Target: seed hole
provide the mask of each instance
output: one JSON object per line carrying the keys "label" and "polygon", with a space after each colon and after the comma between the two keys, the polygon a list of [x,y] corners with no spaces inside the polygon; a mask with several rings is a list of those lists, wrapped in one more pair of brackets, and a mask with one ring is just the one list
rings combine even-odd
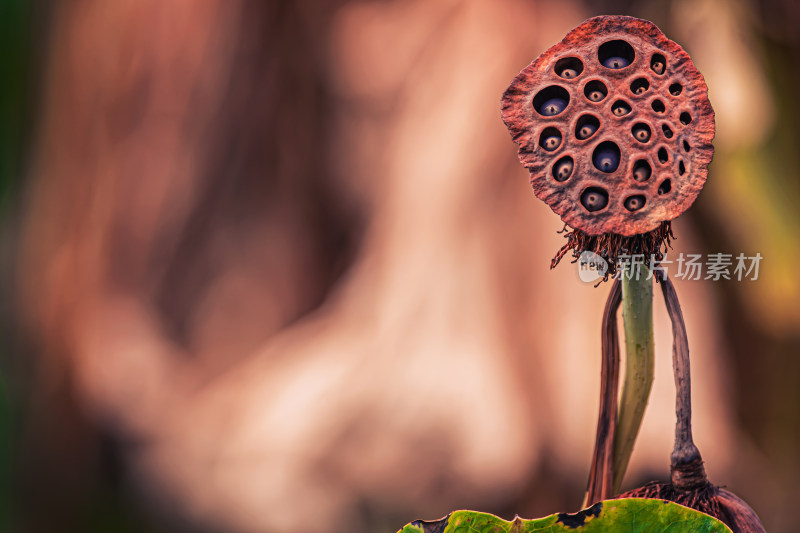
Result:
{"label": "seed hole", "polygon": [[570,99],[569,93],[563,88],[559,86],[549,86],[539,91],[532,100],[533,107],[540,115],[547,116],[551,116],[558,115],[566,109]]}
{"label": "seed hole", "polygon": [[633,170],[633,177],[635,181],[639,182],[643,182],[647,181],[651,177],[652,171],[650,164],[645,160],[638,160],[635,164]]}
{"label": "seed hole", "polygon": [[661,100],[657,99],[651,103],[651,106],[654,111],[658,113],[664,113],[666,109],[665,105],[664,104]]}
{"label": "seed hole", "polygon": [[556,74],[560,77],[566,79],[573,79],[579,76],[583,72],[584,68],[582,61],[575,57],[568,57],[558,60],[554,69]]}
{"label": "seed hole", "polygon": [[551,152],[557,149],[561,145],[562,139],[561,133],[556,128],[548,127],[540,134],[539,144],[544,150]]}
{"label": "seed hole", "polygon": [[684,151],[688,153],[691,149],[690,144],[685,140],[684,139],[682,143]]}
{"label": "seed hole", "polygon": [[608,192],[600,187],[589,187],[582,193],[580,201],[582,205],[590,212],[595,212],[600,210],[607,206],[608,202]]}
{"label": "seed hole", "polygon": [[683,125],[687,125],[691,123],[692,119],[691,115],[687,112],[682,112],[680,115],[680,121]]}
{"label": "seed hole", "polygon": [[666,124],[662,124],[662,129],[664,136],[668,139],[672,138],[674,134],[671,128]]}
{"label": "seed hole", "polygon": [[644,207],[646,201],[644,195],[635,195],[627,198],[624,202],[625,208],[632,212],[636,211]]}
{"label": "seed hole", "polygon": [[671,84],[669,88],[669,91],[672,96],[679,96],[681,93],[683,88],[681,84],[676,82],[676,83]]}
{"label": "seed hole", "polygon": [[600,126],[600,123],[598,118],[592,115],[583,115],[578,119],[575,131],[575,135],[578,140],[584,140],[593,136]]}
{"label": "seed hole", "polygon": [[680,177],[681,176],[685,174],[686,170],[686,169],[685,165],[683,161],[680,161],[679,164],[678,169]]}
{"label": "seed hole", "polygon": [[574,167],[574,160],[569,156],[565,156],[558,160],[553,167],[552,172],[554,179],[559,182],[562,182],[568,179],[572,174]]}
{"label": "seed hole", "polygon": [[633,126],[631,131],[634,138],[641,143],[645,143],[650,140],[651,135],[651,131],[650,127],[646,124],[642,123],[638,123]]}
{"label": "seed hole", "polygon": [[651,62],[650,64],[651,68],[656,74],[661,75],[665,72],[666,66],[666,60],[663,55],[656,53],[651,58]]}
{"label": "seed hole", "polygon": [[622,40],[613,40],[602,44],[598,49],[598,57],[599,61],[604,67],[615,70],[624,68],[628,66],[634,61],[635,55],[633,47],[628,43]]}
{"label": "seed hole", "polygon": [[666,194],[670,192],[671,190],[671,180],[669,179],[665,179],[659,186],[657,192],[660,195]]}
{"label": "seed hole", "polygon": [[644,78],[638,78],[631,83],[630,88],[631,92],[636,95],[640,95],[645,93],[649,88],[650,85],[648,80]]}
{"label": "seed hole", "polygon": [[612,106],[611,111],[615,116],[620,117],[627,115],[631,112],[631,108],[629,104],[622,100],[617,100]]}
{"label": "seed hole", "polygon": [[586,84],[584,91],[586,98],[595,103],[602,101],[608,93],[607,87],[601,82],[597,80],[593,80]]}
{"label": "seed hole", "polygon": [[599,144],[595,149],[593,153],[593,163],[596,168],[606,173],[611,173],[617,170],[620,160],[621,153],[619,148],[614,142],[606,141]]}
{"label": "seed hole", "polygon": [[657,156],[660,163],[666,163],[668,160],[668,153],[666,149],[667,148],[662,147],[658,149]]}

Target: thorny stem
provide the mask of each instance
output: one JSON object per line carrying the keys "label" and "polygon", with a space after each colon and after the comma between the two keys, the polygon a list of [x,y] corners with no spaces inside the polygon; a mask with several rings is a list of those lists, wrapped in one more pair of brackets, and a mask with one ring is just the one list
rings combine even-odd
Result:
{"label": "thorny stem", "polygon": [[622,289],[620,280],[616,278],[610,291],[603,315],[601,347],[602,351],[601,370],[601,385],[600,404],[595,445],[583,508],[588,507],[599,501],[608,499],[613,496],[612,490],[614,441],[616,426],[619,371],[619,345],[617,323],[617,312],[622,300]]}
{"label": "thorny stem", "polygon": [[674,447],[671,457],[671,473],[672,483],[677,489],[686,491],[696,489],[705,485],[707,481],[700,452],[693,441],[691,423],[691,387],[688,339],[681,309],[674,286],[661,268],[655,272],[659,279],[667,310],[672,323],[673,341],[673,366],[676,389],[676,430]]}
{"label": "thorny stem", "polygon": [[628,464],[647,404],[654,376],[654,350],[652,304],[652,279],[647,268],[640,264],[629,264],[622,270],[622,303],[626,350],[626,367],[614,445],[613,470],[613,494],[618,493]]}

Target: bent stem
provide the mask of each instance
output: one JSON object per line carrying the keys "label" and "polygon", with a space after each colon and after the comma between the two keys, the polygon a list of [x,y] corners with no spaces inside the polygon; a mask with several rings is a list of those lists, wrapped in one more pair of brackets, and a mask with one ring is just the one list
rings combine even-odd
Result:
{"label": "bent stem", "polygon": [[625,374],[619,410],[619,414],[614,445],[613,474],[613,494],[618,493],[628,464],[647,404],[654,376],[654,350],[652,304],[652,279],[647,268],[640,264],[633,263],[625,266],[621,273],[622,281],[622,302],[626,352]]}
{"label": "bent stem", "polygon": [[696,489],[708,484],[700,453],[693,441],[691,423],[691,386],[688,338],[677,294],[671,281],[662,270],[658,269],[656,274],[659,278],[666,307],[672,323],[673,339],[673,365],[676,389],[676,430],[674,447],[671,457],[671,476],[673,485],[680,490],[686,491]]}

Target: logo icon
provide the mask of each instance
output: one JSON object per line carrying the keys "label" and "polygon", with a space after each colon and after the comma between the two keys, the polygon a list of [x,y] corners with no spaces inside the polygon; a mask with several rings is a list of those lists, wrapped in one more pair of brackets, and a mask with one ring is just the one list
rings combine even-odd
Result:
{"label": "logo icon", "polygon": [[603,278],[608,270],[608,263],[600,256],[590,251],[585,251],[580,254],[578,261],[578,275],[583,282],[590,283]]}

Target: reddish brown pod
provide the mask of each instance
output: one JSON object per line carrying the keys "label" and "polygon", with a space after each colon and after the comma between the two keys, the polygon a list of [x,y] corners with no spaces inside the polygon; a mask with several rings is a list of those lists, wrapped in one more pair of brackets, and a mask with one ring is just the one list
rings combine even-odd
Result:
{"label": "reddish brown pod", "polygon": [[714,117],[703,76],[696,69],[687,53],[649,21],[625,16],[600,16],[585,21],[519,73],[502,97],[502,117],[519,147],[519,159],[529,171],[535,195],[546,203],[571,227],[587,236],[614,235],[628,237],[657,231],[662,238],[669,231],[664,224],[680,215],[693,203],[705,182],[713,153]]}

